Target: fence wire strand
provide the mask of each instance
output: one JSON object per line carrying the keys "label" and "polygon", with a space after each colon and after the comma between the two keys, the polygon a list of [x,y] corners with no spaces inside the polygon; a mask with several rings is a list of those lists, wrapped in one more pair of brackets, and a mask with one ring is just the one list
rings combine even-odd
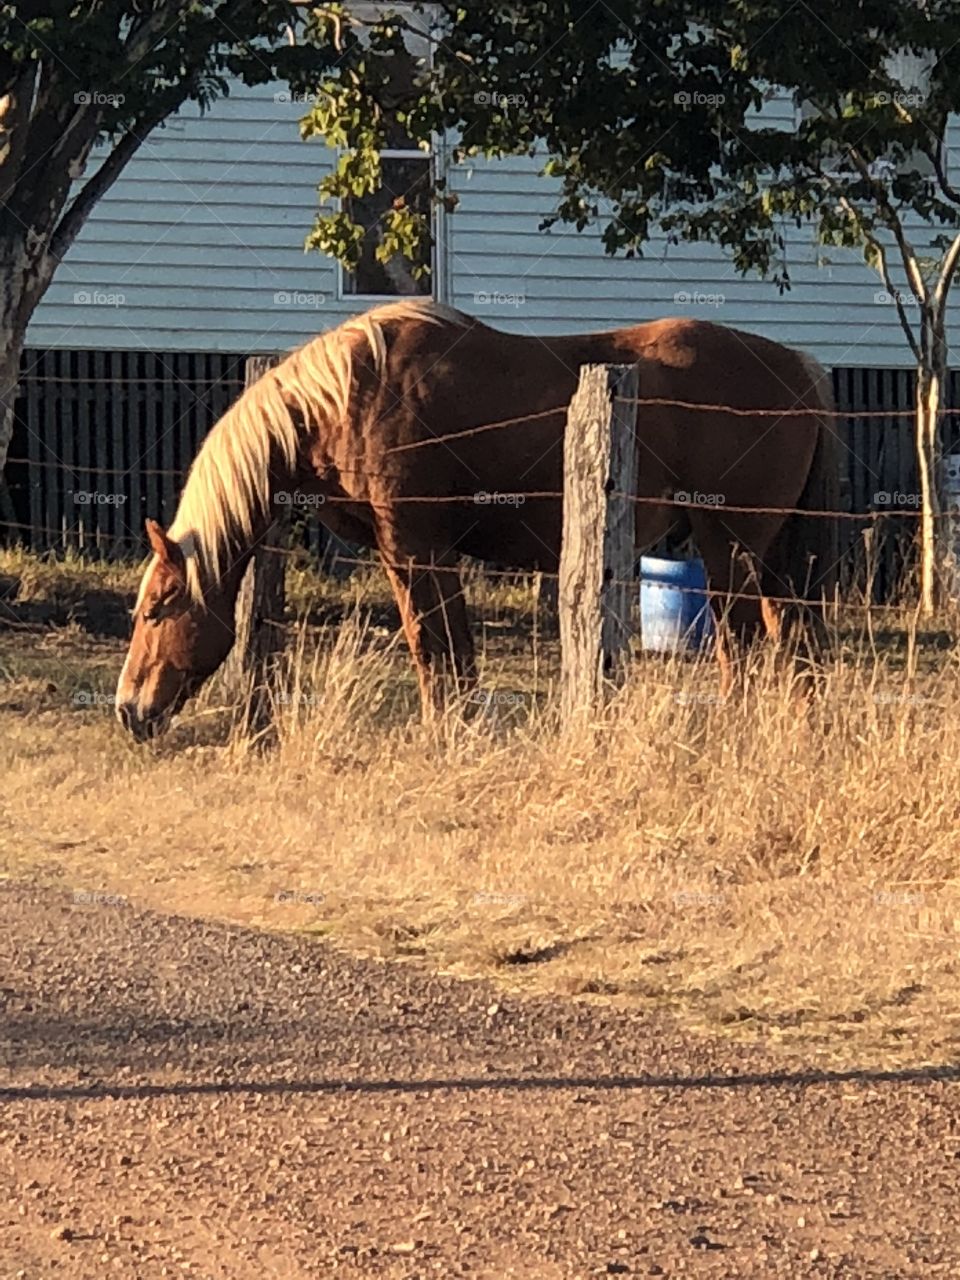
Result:
{"label": "fence wire strand", "polygon": [[[562,501],[563,491],[541,490],[508,493],[480,491],[471,494],[321,495],[302,490],[313,502],[280,504],[286,513],[324,505],[372,506],[418,504],[469,504],[501,511],[526,501]],[[690,511],[763,516],[797,516],[866,523],[898,518],[920,519],[924,512],[899,506],[862,512],[787,507],[698,502],[675,493],[673,497],[617,493],[618,497],[643,506],[666,506]],[[615,397],[615,402],[735,417],[844,419],[855,423],[865,419],[915,418],[916,409],[846,410],[801,407],[757,408],[697,402],[664,397]],[[137,475],[145,477],[186,478],[185,468],[105,467],[93,462],[74,463],[9,456],[6,464],[89,477],[92,482],[100,477]],[[461,440],[513,426],[567,415],[570,405],[565,404],[395,446],[385,452],[391,455]],[[138,536],[112,534],[83,522],[54,527],[3,519],[0,527],[65,539],[76,537],[93,547],[113,543],[129,548]],[[734,593],[722,590],[676,587],[669,588],[711,598],[759,600],[759,592]],[[359,469],[341,468],[338,475],[359,475],[363,480],[396,483],[403,477]],[[452,572],[456,567],[405,560],[391,567],[422,572]],[[89,382],[140,385],[166,380],[133,377],[83,379],[79,386]],[[841,607],[886,612],[903,612],[903,606],[866,603]],[[378,561],[338,555],[332,557],[335,564],[370,567]],[[521,579],[526,571],[483,569],[485,577]],[[808,605],[810,601],[794,596],[762,597],[774,604]],[[304,555],[307,551],[272,546],[264,549],[287,556]],[[29,381],[70,383],[68,376],[34,376]],[[960,511],[946,510],[934,514],[941,520],[960,519]],[[220,379],[203,379],[204,385],[224,385]],[[541,571],[541,578],[558,579],[558,573]],[[946,416],[960,412],[953,406],[940,410]],[[636,578],[609,585],[636,585]],[[86,511],[97,509],[84,503]]]}

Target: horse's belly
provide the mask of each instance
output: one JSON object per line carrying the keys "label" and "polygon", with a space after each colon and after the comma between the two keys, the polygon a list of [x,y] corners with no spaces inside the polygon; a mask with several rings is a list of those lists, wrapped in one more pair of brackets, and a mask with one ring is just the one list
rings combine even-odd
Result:
{"label": "horse's belly", "polygon": [[561,527],[560,503],[555,500],[529,498],[521,494],[501,494],[485,494],[465,515],[456,545],[459,552],[481,560],[511,568],[555,571],[558,565]]}

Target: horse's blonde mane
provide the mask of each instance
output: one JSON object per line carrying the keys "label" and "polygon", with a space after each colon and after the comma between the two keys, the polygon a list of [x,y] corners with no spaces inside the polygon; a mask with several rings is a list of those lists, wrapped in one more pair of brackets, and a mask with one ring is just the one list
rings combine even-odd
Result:
{"label": "horse's blonde mane", "polygon": [[[466,314],[428,300],[404,300],[377,307],[323,333],[295,351],[246,390],[209,432],[190,470],[169,535],[184,551],[190,595],[202,601],[205,582],[217,581],[231,567],[228,558],[236,544],[249,545],[271,504],[271,460],[292,472],[303,434],[319,421],[346,417],[349,408],[355,359],[365,360],[381,379],[387,377],[387,350],[383,327],[391,322],[411,320],[460,325],[470,323]],[[141,596],[151,573],[147,569],[141,588]]]}

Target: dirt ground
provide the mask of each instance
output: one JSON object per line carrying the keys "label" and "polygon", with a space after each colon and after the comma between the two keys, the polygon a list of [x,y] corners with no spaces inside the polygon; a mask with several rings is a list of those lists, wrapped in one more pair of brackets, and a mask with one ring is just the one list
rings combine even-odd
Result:
{"label": "dirt ground", "polygon": [[415,966],[347,958],[315,940],[140,912],[121,901],[8,884],[1,890],[0,1259],[2,1278],[295,1278],[327,1275],[574,1278],[602,1275],[652,1276],[897,1278],[960,1275],[960,1231],[956,1223],[960,1146],[960,1097],[956,1071],[823,1073],[749,1047],[685,1038],[665,1020],[600,1004],[505,996],[483,982],[456,982]]}

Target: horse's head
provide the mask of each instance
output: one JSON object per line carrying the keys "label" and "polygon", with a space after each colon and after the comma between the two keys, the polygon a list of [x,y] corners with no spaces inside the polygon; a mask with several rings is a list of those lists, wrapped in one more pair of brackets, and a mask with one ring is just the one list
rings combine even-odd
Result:
{"label": "horse's head", "polygon": [[205,590],[202,603],[190,595],[184,551],[153,521],[147,521],[147,535],[154,555],[144,574],[134,615],[133,633],[116,692],[116,713],[121,723],[140,741],[160,735],[183,705],[219,667],[234,644],[234,595],[220,583]]}

